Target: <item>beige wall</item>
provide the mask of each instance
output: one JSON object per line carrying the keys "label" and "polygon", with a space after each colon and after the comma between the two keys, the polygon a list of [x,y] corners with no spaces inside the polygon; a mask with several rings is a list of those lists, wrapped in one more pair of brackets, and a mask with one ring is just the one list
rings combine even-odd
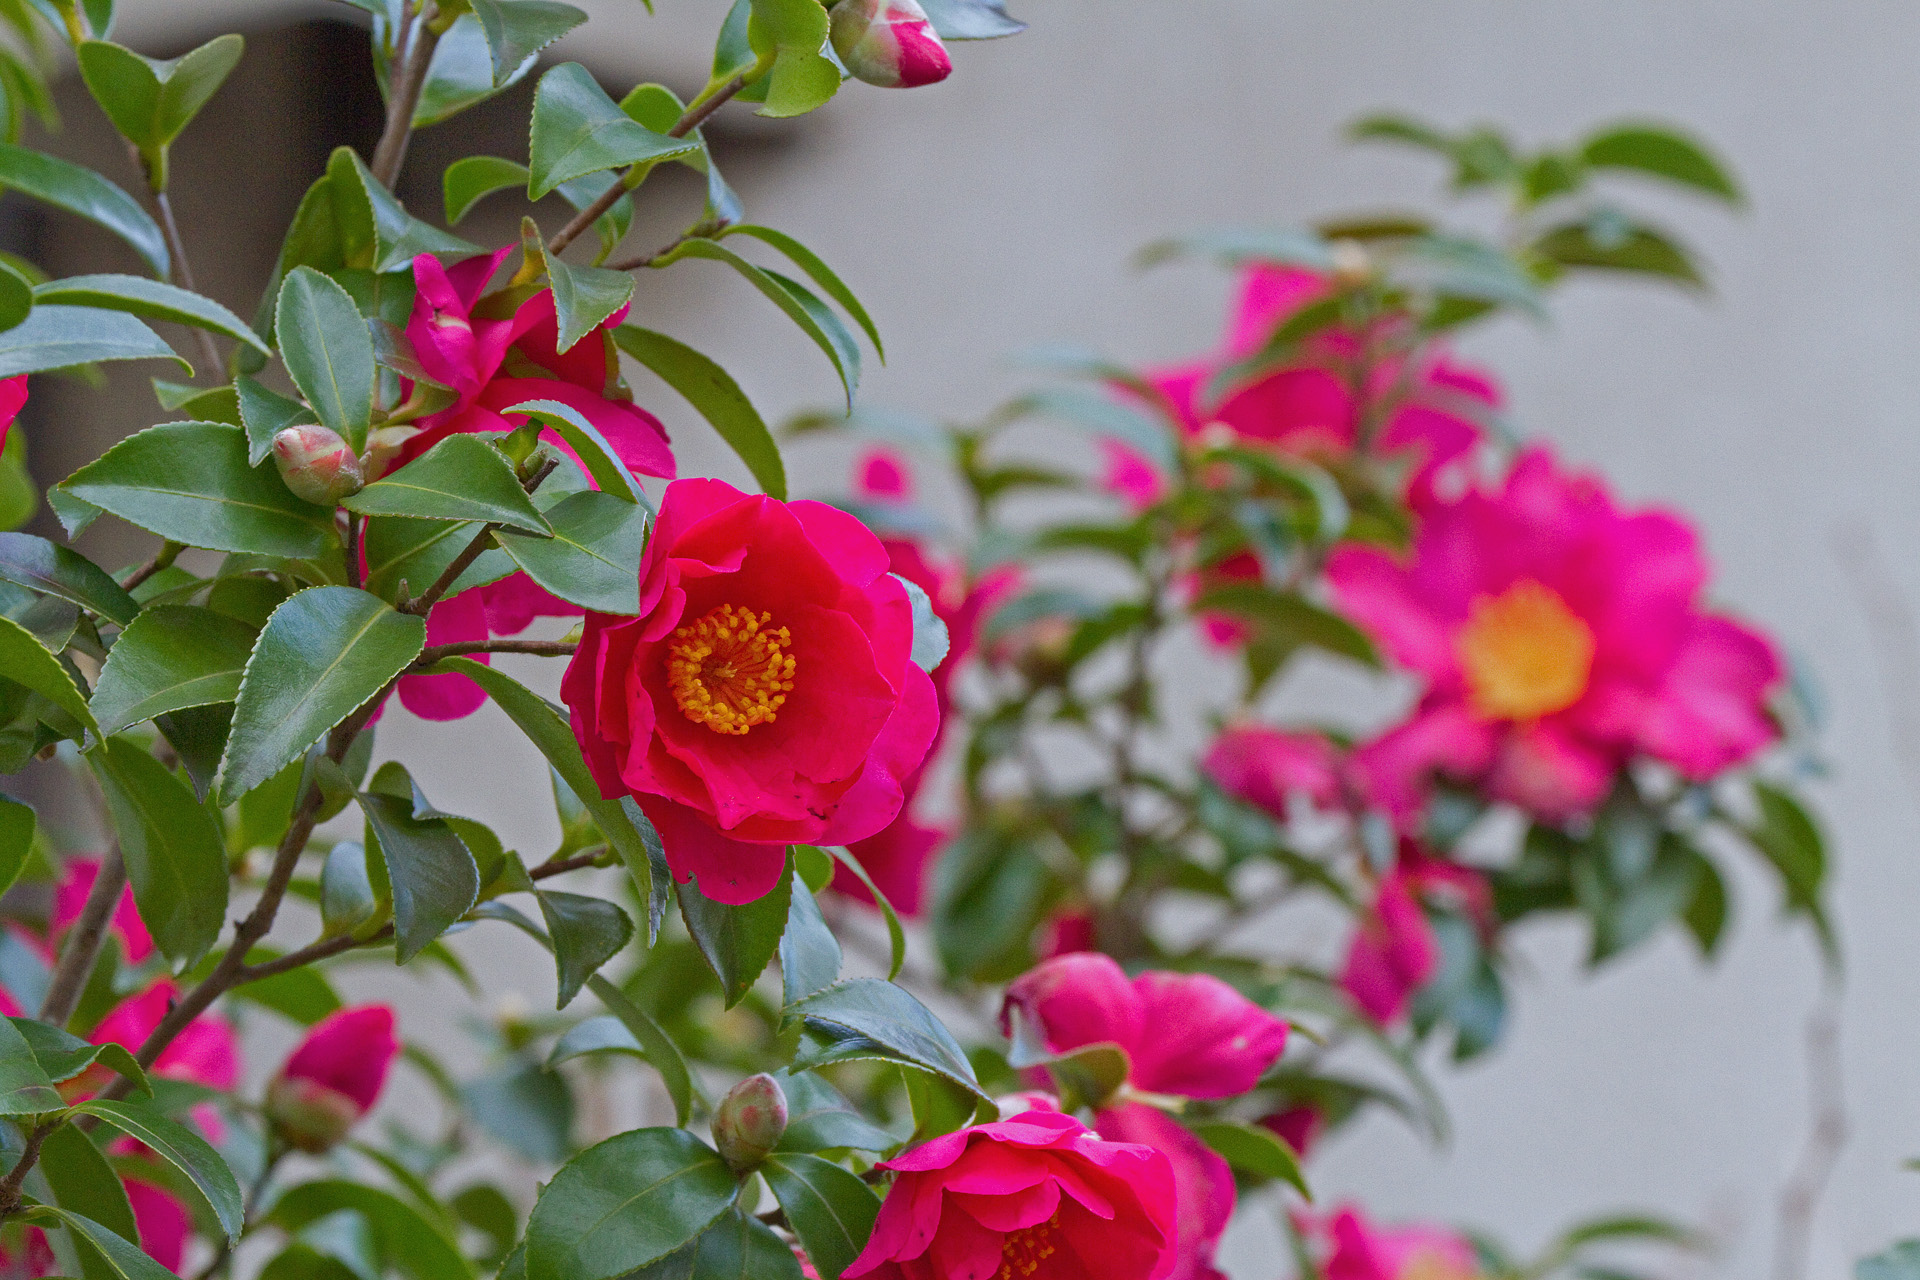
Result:
{"label": "beige wall", "polygon": [[[1339,148],[1334,130],[1361,110],[1396,105],[1455,124],[1485,117],[1544,140],[1621,113],[1674,116],[1716,140],[1748,179],[1754,208],[1743,218],[1675,206],[1670,219],[1705,249],[1718,289],[1708,305],[1645,289],[1584,285],[1563,296],[1550,327],[1501,326],[1469,344],[1507,378],[1515,423],[1608,470],[1635,499],[1672,501],[1698,515],[1716,555],[1724,600],[1778,630],[1830,693],[1833,781],[1820,790],[1840,856],[1839,906],[1852,964],[1845,1006],[1846,1081],[1855,1129],[1820,1222],[1815,1274],[1842,1275],[1851,1258],[1920,1225],[1920,1177],[1898,1166],[1920,1150],[1920,931],[1915,796],[1891,749],[1889,702],[1865,611],[1840,569],[1835,534],[1871,530],[1899,596],[1920,591],[1919,260],[1917,235],[1920,8],[1868,0],[1610,0],[1026,0],[1027,37],[959,50],[950,83],[904,95],[857,87],[773,150],[736,128],[751,206],[840,265],[883,325],[893,360],[869,378],[869,399],[935,413],[973,414],[1021,382],[1006,356],[1044,341],[1074,338],[1136,360],[1210,343],[1223,282],[1196,267],[1137,277],[1125,265],[1132,250],[1166,230],[1302,218],[1334,209],[1425,197],[1435,173],[1418,159]],[[1318,1172],[1325,1196],[1363,1193],[1382,1214],[1433,1214],[1487,1226],[1529,1248],[1571,1215],[1644,1203],[1715,1224],[1729,1243],[1713,1274],[1750,1277],[1767,1264],[1774,1194],[1807,1128],[1800,1026],[1819,989],[1808,940],[1774,925],[1772,887],[1742,874],[1737,935],[1714,970],[1671,938],[1590,979],[1579,973],[1580,938],[1550,926],[1526,934],[1513,1034],[1500,1054],[1449,1079],[1458,1139],[1434,1153],[1392,1122],[1372,1121],[1331,1147]],[[770,414],[828,400],[833,384],[809,347],[715,268],[696,266],[642,281],[639,310],[724,358]],[[593,34],[567,51],[607,77],[697,82],[721,0],[661,0],[651,21],[636,0],[595,0]],[[383,725],[383,745],[441,743],[429,790],[445,809],[498,813],[502,726],[482,716],[451,732]],[[161,53],[217,28],[316,10],[258,0],[122,0],[125,39]],[[1230,1251],[1236,1276],[1265,1280],[1280,1266],[1256,1225]],[[666,404],[688,465],[734,474],[675,404]],[[532,846],[547,838],[549,820],[537,813],[506,826]],[[550,977],[504,975],[543,1000]]]}

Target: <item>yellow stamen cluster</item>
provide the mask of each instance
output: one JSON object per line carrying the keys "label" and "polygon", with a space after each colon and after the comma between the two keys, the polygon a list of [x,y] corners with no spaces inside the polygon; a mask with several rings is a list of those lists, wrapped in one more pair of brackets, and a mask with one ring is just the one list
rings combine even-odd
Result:
{"label": "yellow stamen cluster", "polygon": [[1059,1226],[1059,1210],[1046,1221],[1008,1233],[1002,1243],[1002,1264],[992,1280],[1030,1280],[1058,1250]]}
{"label": "yellow stamen cluster", "polygon": [[1482,596],[1471,604],[1468,622],[1457,638],[1457,647],[1475,708],[1486,718],[1528,721],[1563,710],[1580,700],[1589,685],[1596,644],[1589,624],[1574,614],[1557,592],[1530,578],[1515,583],[1497,596]]}
{"label": "yellow stamen cluster", "polygon": [[793,686],[797,660],[787,652],[792,640],[787,627],[770,628],[771,614],[725,604],[712,609],[696,621],[678,628],[668,639],[667,677],[675,702],[688,719],[723,734],[742,736],[755,726],[774,721]]}

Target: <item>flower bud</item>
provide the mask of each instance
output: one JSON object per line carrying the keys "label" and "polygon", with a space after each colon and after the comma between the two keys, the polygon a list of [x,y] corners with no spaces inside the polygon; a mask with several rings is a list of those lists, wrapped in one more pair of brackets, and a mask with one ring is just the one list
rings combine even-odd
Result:
{"label": "flower bud", "polygon": [[268,1086],[266,1111],[276,1133],[293,1147],[311,1154],[331,1149],[375,1105],[398,1049],[391,1008],[381,1004],[339,1010],[311,1029]]}
{"label": "flower bud", "polygon": [[288,488],[299,498],[324,506],[331,506],[364,486],[364,475],[360,461],[343,438],[329,428],[314,424],[290,426],[276,434],[273,441],[273,452],[277,466]]}
{"label": "flower bud", "polygon": [[712,1124],[712,1131],[719,1154],[736,1173],[744,1173],[756,1167],[775,1149],[785,1132],[788,1120],[788,1104],[778,1082],[765,1073],[746,1078],[729,1091],[716,1110]]}
{"label": "flower bud", "polygon": [[944,80],[951,72],[950,57],[917,0],[837,0],[831,15],[831,43],[848,70],[859,80],[882,87],[915,87]]}

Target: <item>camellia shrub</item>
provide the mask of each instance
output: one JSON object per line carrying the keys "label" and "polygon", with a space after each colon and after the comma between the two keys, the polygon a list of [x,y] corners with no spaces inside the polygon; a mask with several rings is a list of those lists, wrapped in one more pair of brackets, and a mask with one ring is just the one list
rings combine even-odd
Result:
{"label": "camellia shrub", "polygon": [[[1591,271],[1699,285],[1690,254],[1614,198],[1622,174],[1733,203],[1739,192],[1709,152],[1668,128],[1620,127],[1529,155],[1500,135],[1379,118],[1359,131],[1444,157],[1455,192],[1504,200],[1507,226],[1489,241],[1407,214],[1200,237],[1147,251],[1224,259],[1241,281],[1222,346],[1198,360],[1142,370],[1062,355],[1063,383],[964,426],[855,406],[868,314],[833,269],[783,231],[748,221],[700,127],[729,101],[781,118],[818,108],[849,80],[908,89],[954,73],[947,43],[1018,32],[997,0],[743,0],[721,7],[711,74],[691,98],[645,83],[616,98],[575,63],[538,70],[525,157],[464,157],[444,169],[445,210],[409,210],[393,193],[411,135],[511,86],[586,15],[555,0],[352,0],[368,17],[387,124],[372,155],[337,149],[300,203],[251,323],[197,292],[169,202],[169,148],[244,54],[236,35],[162,62],[112,43],[112,0],[0,4],[10,136],[48,103],[40,52],[62,41],[137,165],[137,188],[12,141],[0,148],[0,184],[118,233],[150,271],[51,279],[26,260],[0,260],[0,411],[11,424],[40,378],[125,359],[163,362],[152,425],[40,491],[15,425],[0,470],[7,523],[57,519],[71,540],[104,514],[150,536],[138,562],[109,570],[58,539],[0,533],[0,770],[58,761],[98,805],[102,847],[73,847],[74,824],[1,799],[0,1264],[19,1276],[565,1280],[871,1277],[892,1280],[1199,1280],[1238,1206],[1276,1211],[1300,1275],[1349,1280],[1632,1274],[1609,1250],[1697,1247],[1693,1232],[1646,1213],[1592,1219],[1526,1260],[1451,1227],[1379,1223],[1362,1204],[1315,1202],[1306,1168],[1325,1134],[1380,1106],[1438,1137],[1446,1120],[1423,1063],[1486,1053],[1502,1036],[1513,931],[1543,913],[1584,917],[1596,965],[1675,927],[1712,955],[1729,916],[1722,859],[1757,855],[1832,955],[1820,835],[1794,790],[1809,748],[1778,645],[1715,601],[1698,531],[1511,433],[1498,380],[1450,351],[1455,332],[1504,313],[1539,314],[1555,285]],[[789,500],[782,446],[730,376],[636,300],[635,277],[695,258],[725,263],[822,350],[848,404],[789,424],[784,440],[859,436],[853,485],[835,501]],[[491,702],[548,764],[500,804],[554,806],[561,841],[543,858],[508,850],[483,815],[445,813],[375,740],[391,707],[454,724]],[[390,1006],[343,1002],[331,974],[370,958],[467,978],[453,934],[523,933],[553,955],[556,1012],[496,1011],[467,1043],[421,1042]],[[734,448],[760,492],[677,474],[673,440],[622,379],[625,359],[654,372]],[[625,242],[650,172],[669,162],[703,174],[707,199],[677,239],[637,255]],[[1273,693],[1313,660],[1378,674],[1382,696],[1313,721],[1278,717]],[[506,245],[471,244],[449,228],[508,191],[574,210]],[[637,1079],[650,1123],[583,1145],[574,1094]],[[368,1119],[398,1071],[437,1093],[446,1114]],[[490,664],[497,653],[564,661],[556,704]],[[241,1030],[259,1017],[296,1023],[299,1043],[269,1070]],[[1235,670],[1225,702],[1185,677],[1206,654]],[[503,1152],[538,1170],[538,1192],[501,1174]],[[1063,428],[1091,434],[1077,470]]]}

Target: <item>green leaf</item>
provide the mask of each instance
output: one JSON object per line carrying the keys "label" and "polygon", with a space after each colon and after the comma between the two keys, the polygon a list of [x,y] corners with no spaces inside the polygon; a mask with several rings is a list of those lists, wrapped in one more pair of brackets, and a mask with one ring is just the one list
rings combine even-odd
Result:
{"label": "green leaf", "polygon": [[0,1019],[0,1081],[0,1115],[14,1116],[60,1111],[65,1104],[21,1031],[12,1019]]}
{"label": "green leaf", "polygon": [[929,596],[923,587],[902,575],[893,574],[908,594],[912,612],[912,634],[911,661],[925,671],[932,672],[947,658],[951,643],[949,628],[936,612]]}
{"label": "green leaf", "polygon": [[511,464],[499,450],[477,435],[457,432],[446,437],[420,457],[344,499],[341,505],[360,514],[441,520],[493,522],[544,535],[550,530],[520,483]]}
{"label": "green leaf", "polygon": [[[340,146],[330,154],[326,179],[342,265],[382,273],[407,271],[414,257],[424,253],[470,256],[481,251],[473,244],[416,218],[372,174],[353,147]],[[316,262],[323,269],[332,263]]]}
{"label": "green leaf", "polygon": [[122,274],[92,274],[52,280],[33,289],[35,304],[61,304],[123,312],[147,318],[194,326],[244,343],[267,355],[271,351],[242,319],[217,302],[171,284]]}
{"label": "green leaf", "polygon": [[1858,1260],[1854,1268],[1854,1280],[1920,1280],[1920,1240],[1907,1240],[1896,1244],[1876,1255]]}
{"label": "green leaf", "polygon": [[741,1002],[779,948],[788,918],[792,881],[790,871],[782,875],[776,888],[757,900],[737,906],[707,899],[693,880],[679,886],[678,895],[682,917],[694,941],[720,982],[728,1009]]}
{"label": "green leaf", "polygon": [[838,980],[843,957],[839,944],[826,924],[815,899],[799,872],[795,870],[787,921],[779,943],[784,1003],[790,1004],[830,986]]}
{"label": "green leaf", "polygon": [[1682,918],[1704,957],[1711,960],[1723,938],[1729,915],[1729,898],[1724,881],[1712,860],[1694,850],[1697,856],[1695,885],[1693,897],[1686,907]]}
{"label": "green leaf", "polygon": [[1007,14],[1004,0],[921,0],[922,8],[941,40],[968,40],[997,38],[1015,34],[1025,30],[1027,24],[1014,19]]}
{"label": "green leaf", "polygon": [[84,82],[120,134],[161,167],[156,176],[156,190],[165,187],[164,149],[183,131],[230,74],[244,52],[244,39],[231,33],[217,38],[174,60],[151,60],[120,46],[97,40],[82,42],[75,51]]}
{"label": "green leaf", "polygon": [[1115,439],[1143,454],[1162,471],[1173,471],[1177,465],[1177,446],[1167,427],[1148,415],[1110,396],[1078,388],[1055,387],[1029,394],[1015,401],[1012,412],[1038,414],[1061,420]]}
{"label": "green leaf", "polygon": [[603,490],[574,493],[543,513],[553,532],[551,537],[538,538],[503,530],[495,532],[495,540],[535,582],[559,597],[590,610],[615,614],[637,614],[639,607],[639,570],[651,519],[645,509]]}
{"label": "green leaf", "polygon": [[276,609],[263,630],[243,675],[231,732],[221,766],[217,795],[227,805],[269,778],[382,689],[420,653],[425,643],[425,624],[420,618],[401,614],[375,596],[352,588],[329,586],[298,591]]}
{"label": "green leaf", "polygon": [[877,1152],[890,1150],[898,1145],[900,1139],[871,1123],[829,1084],[812,1072],[775,1073],[789,1104],[788,1126],[777,1149],[784,1151],[815,1152],[832,1149],[848,1149]]}
{"label": "green leaf", "polygon": [[0,142],[0,185],[89,219],[122,237],[140,256],[159,279],[167,279],[171,271],[168,252],[162,230],[129,193],[92,170],[40,152]]}
{"label": "green leaf", "polygon": [[1739,187],[1723,165],[1704,145],[1664,126],[1622,125],[1592,134],[1581,144],[1580,156],[1588,167],[1631,170],[1661,178],[1701,191],[1738,207],[1745,202]]}
{"label": "green leaf", "polygon": [[1128,1056],[1118,1045],[1097,1042],[1048,1059],[1045,1063],[1061,1097],[1063,1107],[1070,1111],[1084,1105],[1096,1109],[1107,1103],[1128,1078],[1131,1068]]}
{"label": "green leaf", "polygon": [[598,898],[562,892],[540,890],[535,893],[550,936],[558,973],[557,1009],[563,1009],[573,999],[587,979],[623,950],[634,934],[630,918],[615,904]]}
{"label": "green leaf", "polygon": [[[9,1026],[26,1041],[41,1070],[57,1085],[73,1079],[97,1064],[112,1070],[129,1081],[134,1088],[149,1095],[153,1093],[152,1085],[130,1051],[116,1043],[92,1044],[62,1029],[24,1018],[7,1019]],[[0,1059],[5,1057],[5,1046],[0,1046]]]}
{"label": "green leaf", "polygon": [[9,330],[23,323],[29,316],[35,301],[32,284],[10,263],[0,260],[0,331]]}
{"label": "green leaf", "polygon": [[626,996],[620,988],[596,973],[587,980],[587,986],[594,994],[633,1035],[647,1059],[659,1073],[675,1107],[677,1124],[686,1125],[691,1112],[694,1085],[685,1060],[678,1047],[653,1017]]}
{"label": "green leaf", "polygon": [[26,320],[0,334],[0,378],[102,362],[138,359],[172,359],[191,374],[191,366],[141,321],[127,314],[94,308],[50,304],[36,307]]}
{"label": "green leaf", "polygon": [[1301,1195],[1311,1201],[1312,1196],[1293,1150],[1271,1131],[1261,1126],[1224,1122],[1195,1124],[1194,1133],[1212,1149],[1226,1159],[1235,1170],[1258,1178],[1284,1181],[1299,1191]]}
{"label": "green leaf", "polygon": [[375,1245],[384,1263],[410,1280],[474,1280],[474,1272],[448,1231],[399,1198],[375,1187],[345,1180],[324,1180],[303,1183],[288,1189],[273,1204],[268,1220],[292,1233],[345,1208],[361,1214],[371,1228]]}
{"label": "green leaf", "polygon": [[463,1085],[459,1093],[463,1107],[488,1134],[524,1158],[547,1166],[564,1161],[573,1148],[571,1137],[575,1116],[572,1094],[566,1082],[526,1058],[510,1056],[488,1073]]}
{"label": "green leaf", "polygon": [[1265,636],[1291,649],[1307,644],[1373,667],[1380,663],[1369,637],[1345,619],[1310,602],[1297,594],[1278,592],[1256,583],[1231,583],[1204,591],[1193,603],[1195,613],[1227,613],[1248,623]]}
{"label": "green leaf", "polygon": [[950,1032],[929,1010],[904,989],[879,979],[859,978],[845,981],[789,1006],[788,1016],[803,1018],[807,1024],[833,1037],[860,1036],[892,1052],[905,1061],[979,1093],[979,1086],[965,1054]]}
{"label": "green leaf", "polygon": [[554,298],[558,328],[557,351],[565,352],[589,335],[631,300],[636,285],[632,274],[590,266],[574,266],[554,255],[544,255]]}
{"label": "green leaf", "polygon": [[321,422],[346,439],[357,453],[364,448],[372,410],[375,369],[371,336],[352,298],[338,284],[310,267],[300,266],[289,272],[281,285],[275,312],[275,333],[289,374]]}
{"label": "green leaf", "polygon": [[37,823],[35,812],[30,806],[0,794],[0,894],[4,894],[18,879],[32,852]]}
{"label": "green leaf", "polygon": [[587,14],[574,6],[552,0],[468,0],[484,31],[493,62],[495,87],[504,87],[535,54],[587,20]]}
{"label": "green leaf", "polygon": [[6,672],[6,678],[44,696],[87,728],[97,730],[97,726],[83,693],[65,667],[26,629],[10,618],[0,615],[0,671]]}
{"label": "green leaf", "polygon": [[884,347],[876,326],[856,296],[832,270],[812,251],[793,237],[770,227],[753,224],[738,224],[723,229],[714,236],[719,239],[734,235],[744,235],[762,241],[782,253],[804,272],[817,286],[844,309],[861,328],[884,363]]}
{"label": "green leaf", "polygon": [[762,61],[772,58],[772,67],[765,77],[763,116],[779,118],[804,114],[826,103],[839,89],[842,77],[838,64],[821,53],[829,32],[828,14],[818,0],[751,0],[751,19],[746,30],[750,46]]}
{"label": "green leaf", "polygon": [[118,637],[102,669],[90,705],[105,734],[114,734],[129,726],[179,709],[233,701],[238,695],[242,673],[257,636],[254,627],[204,607],[160,604],[141,613]]}
{"label": "green leaf", "polygon": [[1838,959],[1838,943],[1823,905],[1823,890],[1826,873],[1826,854],[1822,835],[1809,814],[1794,797],[1782,789],[1768,783],[1756,782],[1753,789],[1760,808],[1759,822],[1745,831],[1748,839],[1766,858],[1781,878],[1787,911],[1807,915],[1814,925],[1830,961]]}
{"label": "green leaf", "polygon": [[250,377],[240,376],[235,383],[239,413],[245,428],[249,465],[257,466],[268,458],[272,451],[274,437],[288,426],[318,421],[311,409],[299,401],[279,394]]}
{"label": "green leaf", "polygon": [[301,560],[320,557],[334,533],[330,513],[294,497],[271,466],[250,465],[244,430],[220,423],[182,422],[158,425],[124,439],[65,480],[58,489],[171,541],[216,550],[257,553]]}
{"label": "green leaf", "polygon": [[[74,1125],[63,1125],[48,1135],[43,1145],[40,1169],[60,1208],[102,1224],[116,1236],[137,1241],[137,1226],[126,1190],[103,1153],[84,1132]],[[78,1250],[83,1273],[90,1280],[115,1280],[118,1268],[91,1247]]]}
{"label": "green leaf", "polygon": [[456,161],[443,172],[443,189],[446,220],[450,225],[457,225],[482,198],[499,191],[528,185],[530,174],[526,167],[512,160],[490,156],[473,156]]}
{"label": "green leaf", "polygon": [[321,893],[322,937],[335,937],[355,932],[374,919],[379,910],[379,902],[369,874],[366,847],[357,841],[342,841],[329,850],[322,870]]}
{"label": "green leaf", "polygon": [[563,182],[598,171],[669,158],[695,151],[699,144],[691,139],[675,139],[650,131],[628,117],[579,63],[565,63],[551,69],[540,78],[531,123],[529,199],[539,200]]}
{"label": "green leaf", "polygon": [[600,491],[613,494],[633,503],[647,505],[643,493],[611,444],[579,411],[558,402],[549,400],[530,400],[520,404],[499,409],[499,413],[524,415],[555,431],[576,454]]}
{"label": "green leaf", "polygon": [[768,495],[784,501],[787,493],[787,480],[779,448],[761,416],[731,376],[711,359],[667,336],[628,323],[612,331],[617,345],[652,371],[690,403],[726,441]]}
{"label": "green leaf", "polygon": [[195,964],[220,937],[228,900],[228,868],[223,836],[215,817],[197,800],[191,788],[140,747],[122,738],[109,738],[89,758],[102,787],[119,841],[139,913],[160,949],[179,970]]}
{"label": "green leaf", "polygon": [[736,1207],[722,1216],[698,1237],[694,1244],[633,1274],[632,1280],[800,1280],[804,1274],[792,1248],[770,1228]]}
{"label": "green leaf", "polygon": [[1599,237],[1590,223],[1584,222],[1553,228],[1529,244],[1529,251],[1560,265],[1599,270],[1613,270],[1660,276],[1693,286],[1704,286],[1706,282],[1685,249],[1659,232],[1641,226],[1625,225],[1617,236]]}
{"label": "green leaf", "polygon": [[139,1104],[98,1100],[78,1103],[74,1110],[97,1117],[137,1140],[179,1169],[197,1187],[231,1242],[237,1244],[243,1223],[243,1204],[239,1186],[227,1164],[204,1139],[185,1126]]}
{"label": "green leaf", "polygon": [[526,1267],[528,1280],[611,1280],[677,1250],[697,1236],[734,1203],[739,1184],[717,1153],[681,1129],[654,1128],[626,1132],[590,1148],[564,1166],[545,1188],[533,1210],[527,1229]]}
{"label": "green leaf", "polygon": [[151,1258],[126,1237],[80,1214],[48,1205],[40,1205],[32,1211],[36,1217],[51,1218],[66,1226],[77,1236],[85,1240],[97,1253],[112,1280],[176,1280],[172,1273]]}
{"label": "green leaf", "polygon": [[578,1057],[608,1052],[646,1058],[646,1054],[639,1041],[619,1018],[609,1015],[599,1015],[588,1018],[568,1029],[556,1042],[547,1059],[546,1066],[550,1069]]}
{"label": "green leaf", "polygon": [[861,881],[882,913],[888,929],[890,945],[889,981],[897,978],[904,964],[906,952],[906,938],[901,920],[885,894],[880,890],[865,868],[849,850],[841,846],[835,846],[824,850]]}
{"label": "green leaf", "polygon": [[871,1235],[880,1205],[878,1197],[856,1174],[817,1156],[801,1153],[784,1153],[771,1156],[760,1170],[821,1280],[837,1280],[859,1255]]}
{"label": "green leaf", "polygon": [[38,592],[63,598],[123,626],[133,620],[140,606],[109,574],[79,553],[39,537],[21,533],[0,533],[0,578]]}
{"label": "green leaf", "polygon": [[372,831],[377,837],[392,891],[397,963],[405,963],[473,908],[478,899],[481,875],[472,853],[444,817],[418,815],[413,802],[389,795],[363,794],[358,798]]}

